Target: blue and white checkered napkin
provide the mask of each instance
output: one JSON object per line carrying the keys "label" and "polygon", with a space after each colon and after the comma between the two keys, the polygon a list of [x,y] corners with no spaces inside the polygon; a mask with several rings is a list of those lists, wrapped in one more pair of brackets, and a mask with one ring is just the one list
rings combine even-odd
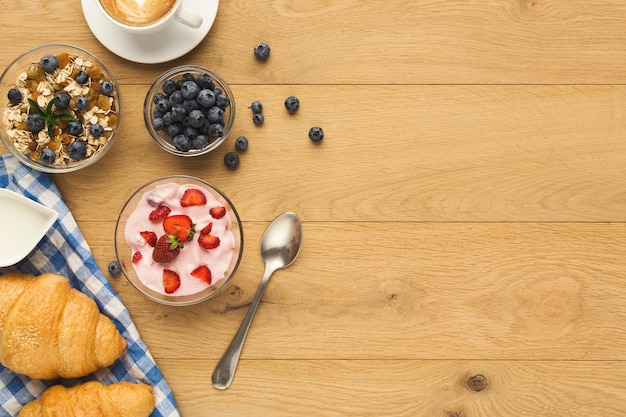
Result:
{"label": "blue and white checkered napkin", "polygon": [[[69,210],[49,175],[29,168],[19,163],[15,157],[3,154],[0,158],[0,187],[14,191],[53,209],[59,213],[59,218],[30,255],[15,266],[0,269],[0,275],[14,271],[36,275],[47,272],[54,272],[68,277],[72,285],[94,299],[103,313],[111,318],[127,342],[128,347],[124,355],[109,368],[102,369],[82,380],[98,380],[106,384],[123,381],[142,382],[153,386],[157,403],[156,408],[150,417],[180,417],[171,390],[139,334],[125,307],[96,263],[90,249]],[[0,365],[0,417],[17,416],[22,405],[38,397],[46,387],[57,383],[72,384],[80,381],[48,381],[32,380],[22,375],[17,375]]]}

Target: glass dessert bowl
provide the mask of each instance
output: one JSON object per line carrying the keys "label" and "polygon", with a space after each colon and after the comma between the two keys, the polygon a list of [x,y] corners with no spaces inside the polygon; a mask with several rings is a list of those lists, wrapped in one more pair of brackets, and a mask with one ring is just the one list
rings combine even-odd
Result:
{"label": "glass dessert bowl", "polygon": [[237,270],[243,251],[243,231],[239,215],[228,197],[208,182],[191,176],[178,175],[158,178],[146,184],[133,193],[121,210],[116,226],[114,239],[116,255],[122,271],[131,284],[140,292],[153,301],[168,305],[181,306],[194,304],[208,300],[218,294],[229,282]]}
{"label": "glass dessert bowl", "polygon": [[0,137],[4,146],[22,163],[37,170],[53,173],[71,172],[91,165],[103,157],[112,145],[119,131],[120,101],[118,85],[113,75],[99,59],[87,51],[75,46],[64,44],[45,44],[28,51],[16,58],[5,70],[0,78],[0,92],[2,96],[0,124]]}
{"label": "glass dessert bowl", "polygon": [[207,68],[191,65],[184,65],[170,69],[158,77],[151,86],[144,100],[144,119],[147,130],[155,142],[163,149],[172,154],[179,156],[197,156],[205,154],[218,147],[227,137],[233,125],[235,117],[235,104],[232,92],[227,83],[217,74]]}

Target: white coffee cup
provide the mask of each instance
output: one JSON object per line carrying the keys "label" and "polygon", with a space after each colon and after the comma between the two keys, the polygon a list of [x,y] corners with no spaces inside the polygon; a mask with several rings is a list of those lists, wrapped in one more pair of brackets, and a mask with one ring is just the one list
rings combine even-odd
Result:
{"label": "white coffee cup", "polygon": [[202,17],[194,11],[184,6],[182,0],[96,0],[97,5],[105,17],[116,26],[128,32],[135,34],[151,34],[165,29],[172,24],[180,23],[195,29],[200,27],[203,21]]}

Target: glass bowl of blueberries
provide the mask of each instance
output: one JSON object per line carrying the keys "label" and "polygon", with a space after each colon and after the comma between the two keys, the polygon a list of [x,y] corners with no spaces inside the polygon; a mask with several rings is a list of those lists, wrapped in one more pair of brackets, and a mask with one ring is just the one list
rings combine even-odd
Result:
{"label": "glass bowl of blueberries", "polygon": [[174,155],[185,157],[203,155],[218,147],[227,137],[232,127],[235,116],[235,104],[232,92],[229,86],[218,74],[204,67],[192,65],[183,65],[171,69],[165,72],[156,79],[147,93],[144,104],[144,120],[150,135],[161,148]]}
{"label": "glass bowl of blueberries", "polygon": [[120,99],[118,86],[113,75],[97,57],[82,48],[66,44],[45,44],[30,50],[17,57],[5,70],[0,78],[0,93],[4,98],[1,105],[0,136],[3,145],[22,163],[37,170],[53,173],[71,172],[91,165],[103,157],[110,148],[119,132],[120,122]]}

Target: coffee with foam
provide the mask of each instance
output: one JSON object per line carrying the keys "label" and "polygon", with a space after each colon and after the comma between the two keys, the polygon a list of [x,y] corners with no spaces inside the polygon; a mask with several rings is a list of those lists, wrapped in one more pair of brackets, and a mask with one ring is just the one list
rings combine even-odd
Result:
{"label": "coffee with foam", "polygon": [[110,17],[122,24],[135,27],[149,26],[159,21],[168,15],[177,3],[178,0],[99,0],[102,7]]}

